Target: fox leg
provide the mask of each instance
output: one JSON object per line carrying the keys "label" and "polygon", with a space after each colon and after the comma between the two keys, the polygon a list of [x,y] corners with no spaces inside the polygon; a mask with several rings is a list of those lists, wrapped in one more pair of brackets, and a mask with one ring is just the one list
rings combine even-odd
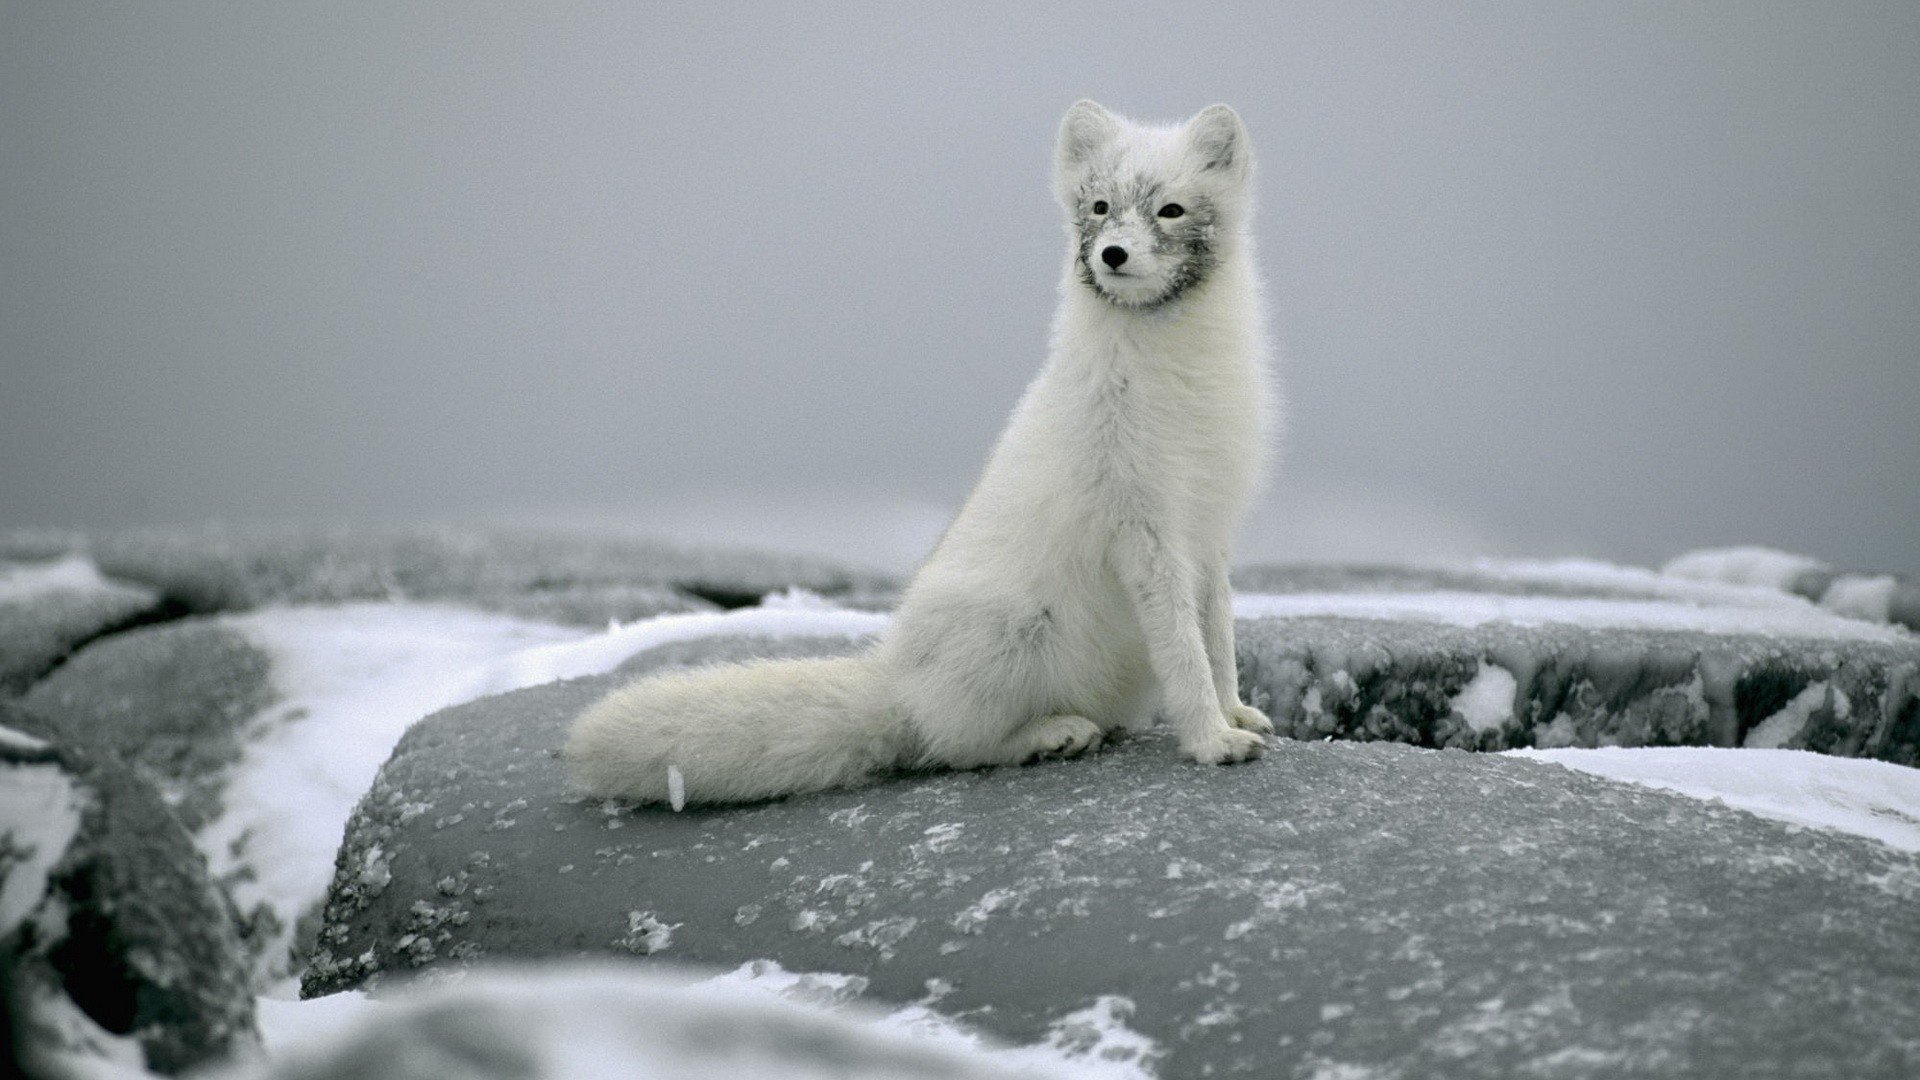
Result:
{"label": "fox leg", "polygon": [[[1243,726],[1250,719],[1231,718],[1221,701],[1203,627],[1194,566],[1169,547],[1156,529],[1142,521],[1120,529],[1113,553],[1115,569],[1134,606],[1146,644],[1149,661],[1163,688],[1163,702],[1185,756],[1205,764],[1231,763],[1260,757],[1265,748],[1259,728]],[[1216,628],[1223,617],[1230,628],[1231,610],[1217,611],[1208,621]]]}
{"label": "fox leg", "polygon": [[1271,734],[1274,729],[1268,717],[1258,709],[1243,703],[1239,693],[1234,624],[1226,557],[1224,552],[1211,561],[1201,586],[1201,617],[1206,650],[1216,693],[1222,710],[1233,727],[1259,734]]}

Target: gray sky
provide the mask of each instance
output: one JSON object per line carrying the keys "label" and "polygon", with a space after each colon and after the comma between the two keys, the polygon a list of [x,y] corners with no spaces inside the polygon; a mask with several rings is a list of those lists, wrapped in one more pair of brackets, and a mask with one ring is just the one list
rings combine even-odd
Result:
{"label": "gray sky", "polygon": [[1920,570],[1920,5],[1715,3],[1514,5],[1170,4],[670,5],[35,4],[0,2],[0,526],[114,526],[219,520],[400,520],[559,515],[910,561],[965,492],[1015,396],[1040,363],[1064,241],[1048,188],[1054,124],[1084,94],[1137,117],[1176,118],[1222,99],[1246,116],[1259,157],[1260,241],[1292,410],[1284,467],[1241,546],[1247,558],[1577,553],[1646,563],[1701,545],[1754,541],[1849,566]]}

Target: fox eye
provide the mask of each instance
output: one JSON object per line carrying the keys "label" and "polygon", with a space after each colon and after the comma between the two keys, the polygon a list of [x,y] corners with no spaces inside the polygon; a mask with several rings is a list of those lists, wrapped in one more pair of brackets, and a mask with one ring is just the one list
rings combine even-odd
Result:
{"label": "fox eye", "polygon": [[1161,207],[1158,212],[1159,217],[1171,219],[1181,217],[1185,212],[1183,207],[1176,203],[1170,203]]}
{"label": "fox eye", "polygon": [[1108,203],[1104,200],[1096,200],[1091,207],[1093,213],[1097,215],[1105,215],[1108,211]]}

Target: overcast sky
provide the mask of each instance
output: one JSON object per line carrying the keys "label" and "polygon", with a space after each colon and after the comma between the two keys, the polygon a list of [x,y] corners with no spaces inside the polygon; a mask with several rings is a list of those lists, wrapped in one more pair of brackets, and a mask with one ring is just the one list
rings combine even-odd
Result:
{"label": "overcast sky", "polygon": [[910,562],[965,493],[1010,405],[1041,362],[1064,242],[1048,183],[1055,123],[1077,96],[1144,118],[1180,118],[1217,99],[1242,111],[1258,152],[1258,232],[1291,411],[1283,469],[1241,544],[1245,559],[1577,554],[1651,563],[1696,546],[1751,542],[1804,551],[1843,566],[1920,570],[1920,4],[1727,3],[1503,5],[1185,4],[532,4],[0,3],[0,528],[268,520],[589,519]]}

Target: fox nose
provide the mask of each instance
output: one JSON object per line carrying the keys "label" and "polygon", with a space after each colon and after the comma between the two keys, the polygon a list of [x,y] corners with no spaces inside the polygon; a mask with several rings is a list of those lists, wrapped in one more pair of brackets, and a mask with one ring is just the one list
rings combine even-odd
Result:
{"label": "fox nose", "polygon": [[1127,261],[1128,254],[1124,248],[1116,245],[1105,247],[1101,253],[1101,260],[1110,268],[1116,269]]}

